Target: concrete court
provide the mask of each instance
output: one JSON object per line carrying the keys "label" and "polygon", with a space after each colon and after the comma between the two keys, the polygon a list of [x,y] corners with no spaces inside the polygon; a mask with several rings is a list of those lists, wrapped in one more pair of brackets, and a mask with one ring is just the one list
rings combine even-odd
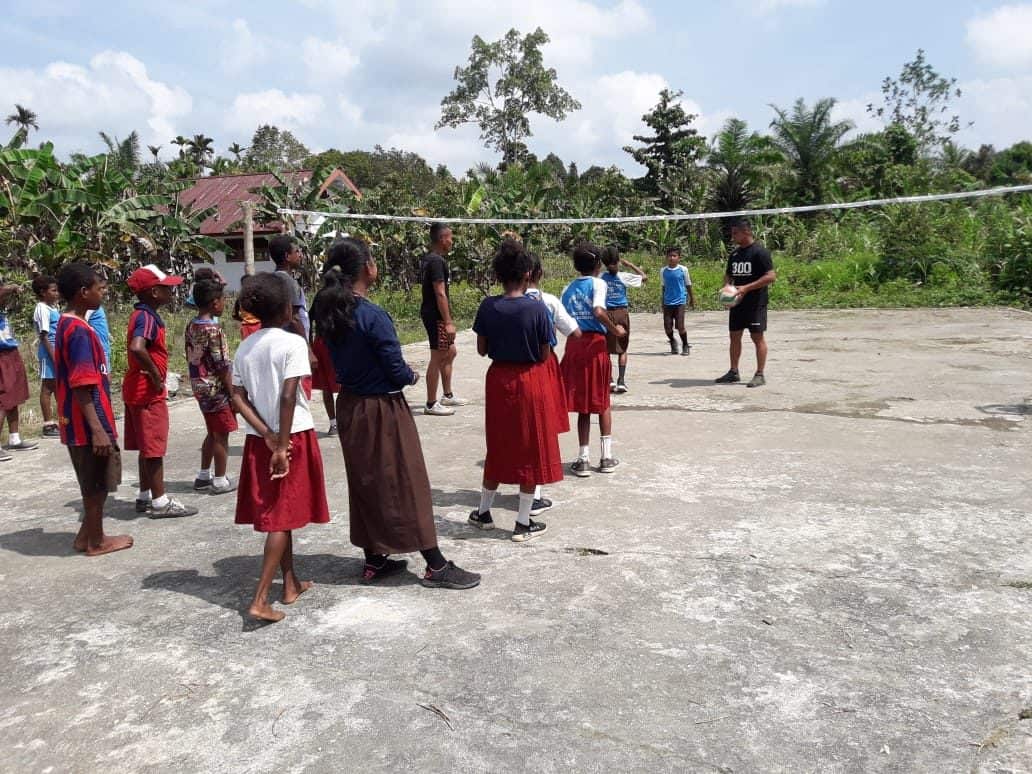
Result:
{"label": "concrete court", "polygon": [[[374,588],[356,585],[361,553],[349,544],[343,463],[334,439],[322,440],[334,523],[298,532],[299,572],[319,584],[276,625],[256,626],[241,617],[258,573],[261,537],[232,523],[233,500],[190,493],[203,426],[192,399],[176,402],[168,474],[172,487],[203,514],[177,523],[136,518],[132,505],[136,455],[126,454],[126,481],[110,511],[109,530],[134,534],[134,550],[93,560],[72,553],[77,492],[65,453],[55,442],[0,466],[0,577],[6,592],[0,617],[0,770],[11,772],[580,772],[1032,772],[1032,721],[1018,718],[1032,703],[1032,445],[1032,314],[996,308],[906,311],[772,312],[767,387],[715,386],[711,380],[727,368],[724,314],[689,315],[693,354],[669,357],[658,316],[634,316],[629,393],[615,399],[615,452],[624,462],[616,475],[566,480],[548,490],[558,506],[544,516],[548,534],[521,546],[508,541],[515,508],[514,487],[495,503],[496,532],[472,531],[464,520],[479,498],[484,360],[476,357],[471,332],[461,334],[456,389],[474,401],[454,418],[417,417],[431,473],[443,551],[461,565],[484,573],[482,587],[468,592],[423,589],[411,573]],[[407,355],[421,371],[427,351],[413,345]],[[573,434],[560,439],[567,457],[577,450]],[[751,345],[747,343],[742,375],[752,375]]]}

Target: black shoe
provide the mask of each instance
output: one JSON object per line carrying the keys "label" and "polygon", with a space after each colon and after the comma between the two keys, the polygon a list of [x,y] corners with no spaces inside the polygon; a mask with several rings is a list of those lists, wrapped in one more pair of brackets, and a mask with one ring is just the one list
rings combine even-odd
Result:
{"label": "black shoe", "polygon": [[722,376],[714,380],[717,384],[724,384],[737,383],[741,381],[738,371],[730,370]]}
{"label": "black shoe", "polygon": [[747,387],[752,388],[763,386],[766,384],[765,378],[763,373],[756,373],[753,377],[751,381],[747,385]]}
{"label": "black shoe", "polygon": [[361,579],[361,583],[371,583],[402,571],[407,567],[407,560],[402,559],[398,560],[388,558],[384,560],[383,564],[378,567],[368,563],[364,565],[363,573]]}
{"label": "black shoe", "polygon": [[537,516],[553,507],[553,503],[550,499],[544,498],[534,499],[530,512],[530,516]]}
{"label": "black shoe", "polygon": [[614,473],[620,462],[618,459],[610,457],[611,458],[601,458],[599,465],[599,473]]}
{"label": "black shoe", "polygon": [[428,566],[421,582],[422,586],[435,588],[464,589],[469,589],[479,585],[481,578],[479,574],[466,571],[458,567],[452,561],[448,561],[444,567],[435,571]]}
{"label": "black shoe", "polygon": [[56,425],[48,425],[43,428],[42,435],[43,438],[60,438],[60,428]]}
{"label": "black shoe", "polygon": [[213,485],[213,480],[209,478],[207,479],[195,478],[193,485],[193,491],[200,491],[210,489]]}
{"label": "black shoe", "polygon": [[681,355],[684,356],[690,356],[691,344],[685,343],[682,348]]}
{"label": "black shoe", "polygon": [[147,500],[135,499],[135,513],[146,513],[150,511],[151,505],[151,500]]}
{"label": "black shoe", "polygon": [[546,524],[541,522],[536,522],[531,519],[528,525],[524,525],[517,522],[511,538],[512,542],[525,542],[539,536],[547,530]]}
{"label": "black shoe", "polygon": [[579,458],[571,464],[570,469],[577,477],[588,477],[591,475],[590,462],[586,459],[579,459]]}
{"label": "black shoe", "polygon": [[480,513],[479,509],[475,509],[469,514],[468,521],[470,524],[483,530],[489,530],[494,529],[494,523],[490,511]]}
{"label": "black shoe", "polygon": [[678,347],[675,341],[670,341],[670,354],[675,355],[679,354]]}

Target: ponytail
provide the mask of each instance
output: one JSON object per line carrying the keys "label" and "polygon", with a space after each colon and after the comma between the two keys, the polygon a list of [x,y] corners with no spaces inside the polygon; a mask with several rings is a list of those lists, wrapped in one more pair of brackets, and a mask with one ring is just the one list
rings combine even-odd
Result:
{"label": "ponytail", "polygon": [[363,267],[371,258],[365,242],[350,238],[336,240],[328,249],[326,267],[322,277],[322,287],[313,300],[310,315],[314,331],[326,341],[340,343],[355,327],[354,317],[358,302],[353,286]]}

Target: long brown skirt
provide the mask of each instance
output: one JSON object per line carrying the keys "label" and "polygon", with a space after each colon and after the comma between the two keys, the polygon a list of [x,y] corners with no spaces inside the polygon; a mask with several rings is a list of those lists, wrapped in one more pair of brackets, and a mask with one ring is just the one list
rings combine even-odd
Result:
{"label": "long brown skirt", "polygon": [[362,396],[341,392],[336,403],[338,428],[346,469],[349,493],[350,540],[354,545],[376,554],[406,553],[436,547],[438,542],[434,522],[431,491],[418,433],[412,414],[402,394]]}

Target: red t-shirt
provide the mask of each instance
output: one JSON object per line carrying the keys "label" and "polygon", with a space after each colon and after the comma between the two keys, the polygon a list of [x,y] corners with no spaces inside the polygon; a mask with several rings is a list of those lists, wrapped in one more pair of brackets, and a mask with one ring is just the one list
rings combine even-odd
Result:
{"label": "red t-shirt", "polygon": [[92,446],[92,433],[85,419],[82,409],[74,395],[74,388],[91,387],[93,405],[101,424],[113,442],[118,438],[110,394],[107,360],[102,344],[93,329],[83,320],[73,315],[62,314],[57,324],[54,347],[55,374],[57,402],[59,408],[62,443],[71,446]]}
{"label": "red t-shirt", "polygon": [[[128,324],[127,345],[127,354],[128,368],[123,380],[122,391],[124,403],[130,405],[145,405],[165,399],[166,393],[164,382],[167,373],[168,355],[164,322],[153,308],[141,302],[135,305]],[[135,337],[143,337],[147,342],[147,350],[161,377],[162,383],[160,389],[154,386],[139,360],[128,348]]]}

